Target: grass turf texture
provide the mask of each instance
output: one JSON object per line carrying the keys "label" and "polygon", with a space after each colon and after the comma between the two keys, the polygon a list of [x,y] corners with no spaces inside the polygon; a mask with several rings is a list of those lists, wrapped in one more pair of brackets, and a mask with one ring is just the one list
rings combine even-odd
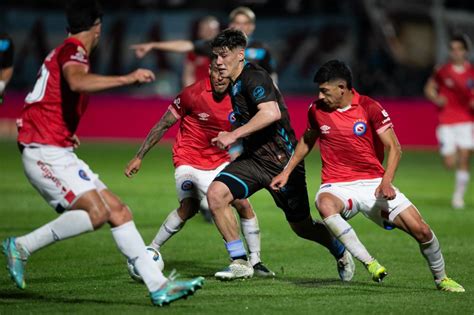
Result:
{"label": "grass turf texture", "polygon": [[[473,184],[468,190],[467,210],[455,211],[449,207],[454,175],[442,169],[436,152],[405,152],[395,183],[417,206],[440,240],[447,266],[448,275],[461,283],[467,292],[461,295],[436,291],[431,275],[415,241],[400,231],[385,231],[360,215],[350,221],[368,250],[388,269],[389,275],[382,284],[371,282],[369,275],[360,263],[356,262],[357,271],[352,283],[344,284],[338,280],[335,261],[324,248],[299,238],[290,230],[281,211],[277,209],[266,191],[259,192],[251,198],[259,218],[261,228],[263,261],[278,274],[275,279],[252,279],[243,281],[219,282],[212,277],[215,272],[228,264],[228,257],[218,231],[198,216],[188,222],[183,230],[169,241],[162,249],[166,275],[174,268],[185,278],[201,275],[206,277],[205,287],[190,299],[176,302],[162,311],[171,314],[275,314],[331,313],[335,314],[362,313],[435,313],[472,314],[474,310],[473,249],[472,245],[474,218]],[[36,253],[29,259],[26,271],[27,290],[17,290],[2,267],[0,274],[0,314],[23,313],[149,313],[158,311],[151,306],[145,287],[132,281],[127,274],[125,260],[117,250],[108,227],[104,226],[101,230],[55,244]],[[104,182],[132,208],[137,226],[147,243],[153,238],[161,223],[172,209],[177,206],[170,146],[157,147],[146,158],[139,174],[131,181],[123,175],[124,166],[137,150],[138,144],[84,143],[77,152],[101,177]],[[15,142],[1,141],[0,146],[0,238],[26,233],[56,217],[54,212],[30,185],[24,176]],[[310,201],[313,200],[319,181],[319,156],[313,152],[307,161],[307,171]],[[313,206],[313,217],[319,217]]]}

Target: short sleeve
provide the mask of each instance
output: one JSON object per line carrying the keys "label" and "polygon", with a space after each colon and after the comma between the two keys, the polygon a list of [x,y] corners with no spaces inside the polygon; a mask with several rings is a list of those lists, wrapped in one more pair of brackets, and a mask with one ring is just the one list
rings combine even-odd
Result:
{"label": "short sleeve", "polygon": [[390,117],[388,113],[379,103],[374,101],[374,102],[370,104],[367,108],[368,117],[374,128],[378,134],[379,134],[391,127],[393,127],[393,124]]}
{"label": "short sleeve", "polygon": [[89,62],[87,54],[84,48],[80,46],[73,43],[68,43],[59,51],[58,56],[58,63],[62,69],[66,64],[73,63],[77,63],[82,64],[89,67]]}
{"label": "short sleeve", "polygon": [[277,101],[275,87],[271,78],[267,72],[261,71],[253,71],[247,78],[245,84],[245,88],[247,95],[256,105],[267,102],[273,101]]}
{"label": "short sleeve", "polygon": [[3,36],[1,37],[0,38],[0,68],[8,68],[13,66],[14,57],[14,48],[13,41],[7,36]]}

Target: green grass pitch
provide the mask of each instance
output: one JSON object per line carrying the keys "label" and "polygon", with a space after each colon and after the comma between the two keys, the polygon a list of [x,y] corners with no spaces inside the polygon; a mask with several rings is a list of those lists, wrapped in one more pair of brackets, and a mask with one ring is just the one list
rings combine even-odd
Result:
{"label": "green grass pitch", "polygon": [[[262,236],[262,260],[278,274],[273,280],[255,278],[243,281],[222,282],[212,279],[215,272],[228,264],[227,252],[216,228],[208,224],[199,216],[188,222],[184,229],[162,248],[166,275],[174,268],[185,278],[201,275],[207,277],[203,289],[189,299],[176,302],[164,309],[157,310],[151,306],[145,287],[132,281],[128,276],[124,259],[117,250],[107,226],[96,232],[61,242],[35,253],[27,263],[27,288],[24,292],[15,288],[3,266],[0,272],[0,314],[25,313],[125,313],[208,314],[364,314],[372,313],[389,314],[417,314],[425,313],[474,314],[474,227],[474,189],[472,183],[467,194],[467,209],[455,211],[449,207],[454,174],[444,170],[436,152],[405,152],[397,176],[395,184],[415,203],[440,240],[446,262],[448,275],[461,283],[467,292],[463,294],[442,293],[435,290],[431,275],[415,241],[400,231],[385,231],[360,215],[350,221],[368,250],[388,269],[389,275],[382,284],[373,283],[361,263],[356,263],[357,271],[352,283],[343,284],[338,279],[334,259],[320,246],[298,238],[289,228],[282,213],[274,204],[267,192],[260,192],[250,198],[259,217]],[[95,143],[85,142],[77,152],[101,177],[103,181],[131,207],[138,228],[146,242],[150,241],[169,212],[177,206],[170,147],[166,145],[156,148],[145,159],[141,172],[131,181],[123,175],[124,166],[134,154],[139,144],[121,143]],[[56,217],[55,213],[29,184],[23,173],[19,154],[13,141],[0,141],[0,238],[26,233]],[[313,152],[307,161],[307,178],[311,203],[319,183],[319,156]],[[313,205],[313,217],[319,217]]]}

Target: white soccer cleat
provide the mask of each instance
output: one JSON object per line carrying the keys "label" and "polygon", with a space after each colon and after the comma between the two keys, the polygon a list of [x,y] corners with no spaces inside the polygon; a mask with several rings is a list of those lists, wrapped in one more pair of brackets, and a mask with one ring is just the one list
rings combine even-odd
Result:
{"label": "white soccer cleat", "polygon": [[352,256],[348,250],[346,249],[344,252],[343,256],[339,259],[337,261],[337,269],[341,280],[345,282],[351,281],[355,273],[355,264],[353,260]]}
{"label": "white soccer cleat", "polygon": [[220,280],[227,281],[243,278],[250,278],[254,275],[254,270],[249,261],[241,259],[236,259],[227,267],[223,270],[215,273],[215,277]]}
{"label": "white soccer cleat", "polygon": [[464,209],[465,205],[463,198],[457,197],[453,197],[452,202],[452,207],[457,210]]}

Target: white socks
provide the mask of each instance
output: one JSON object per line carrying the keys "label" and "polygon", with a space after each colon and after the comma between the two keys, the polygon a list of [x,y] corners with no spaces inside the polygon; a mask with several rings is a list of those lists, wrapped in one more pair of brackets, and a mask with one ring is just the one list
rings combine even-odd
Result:
{"label": "white socks", "polygon": [[113,237],[119,249],[128,259],[132,260],[136,268],[143,279],[145,284],[150,292],[153,292],[159,289],[167,280],[160,270],[158,266],[147,252],[145,244],[133,221],[131,221],[111,229]]}
{"label": "white socks", "polygon": [[324,219],[324,222],[333,235],[341,242],[342,242],[348,251],[356,258],[363,263],[367,264],[373,261],[374,259],[368,252],[365,247],[360,241],[352,228],[339,214],[335,214]]}
{"label": "white socks", "polygon": [[250,262],[253,266],[261,261],[260,258],[260,253],[261,249],[260,242],[260,232],[257,218],[256,215],[253,219],[248,219],[240,218],[242,232],[246,241],[248,248],[249,252],[249,256]]}
{"label": "white socks", "polygon": [[470,173],[468,171],[462,170],[458,170],[456,171],[455,180],[455,188],[453,196],[454,199],[458,199],[463,200],[467,186],[469,182],[470,177]]}
{"label": "white socks", "polygon": [[64,213],[54,220],[28,234],[17,238],[15,243],[27,251],[26,256],[42,248],[55,242],[79,235],[88,232],[93,231],[93,225],[87,212],[83,210],[71,210]]}
{"label": "white socks", "polygon": [[170,238],[181,229],[185,222],[180,218],[178,214],[177,209],[174,209],[168,216],[162,224],[159,230],[154,239],[150,245],[152,247],[159,251],[161,246]]}
{"label": "white socks", "polygon": [[419,244],[421,253],[427,261],[431,271],[434,277],[435,281],[439,282],[441,280],[446,277],[445,269],[445,265],[443,256],[441,252],[440,245],[437,238],[433,232],[433,238],[428,242]]}

